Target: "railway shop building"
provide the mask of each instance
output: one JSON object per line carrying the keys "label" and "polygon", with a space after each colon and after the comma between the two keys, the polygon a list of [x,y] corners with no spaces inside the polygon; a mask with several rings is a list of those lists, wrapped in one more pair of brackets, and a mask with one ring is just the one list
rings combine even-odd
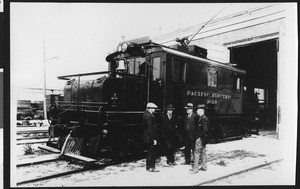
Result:
{"label": "railway shop building", "polygon": [[[208,49],[208,58],[216,60],[225,63],[233,63],[237,68],[245,70],[247,73],[244,81],[248,88],[243,90],[253,91],[258,93],[260,110],[265,119],[262,129],[270,129],[276,131],[280,139],[288,132],[297,133],[290,130],[296,129],[291,122],[290,116],[297,117],[297,111],[293,101],[290,95],[294,94],[293,99],[296,99],[296,76],[295,72],[297,69],[296,58],[297,51],[296,47],[297,43],[296,31],[292,36],[292,19],[287,4],[279,4],[266,5],[243,11],[224,17],[214,19],[203,28],[194,38],[189,45],[196,45]],[[182,37],[189,35],[196,31],[184,31]]]}

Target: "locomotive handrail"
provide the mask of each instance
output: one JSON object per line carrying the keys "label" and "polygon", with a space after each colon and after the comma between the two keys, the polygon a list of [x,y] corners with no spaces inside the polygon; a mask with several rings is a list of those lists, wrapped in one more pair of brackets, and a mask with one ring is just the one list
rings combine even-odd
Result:
{"label": "locomotive handrail", "polygon": [[109,103],[107,102],[90,102],[82,101],[82,104],[86,104],[95,105],[105,105]]}
{"label": "locomotive handrail", "polygon": [[58,114],[58,115],[62,115],[63,114],[71,109],[71,107],[70,107],[65,110],[59,113]]}
{"label": "locomotive handrail", "polygon": [[60,106],[64,107],[68,107],[66,106],[73,107],[86,108],[96,108],[100,107],[95,105],[95,106],[82,105],[72,104],[64,104]]}
{"label": "locomotive handrail", "polygon": [[[126,113],[124,114],[128,113],[126,114],[131,113],[143,113],[146,111],[106,111],[106,113],[111,114],[119,114]],[[161,109],[156,109],[156,111],[161,111]]]}
{"label": "locomotive handrail", "polygon": [[137,75],[125,73],[117,72],[115,73],[121,76],[127,76],[139,78],[149,78],[147,76],[143,75]]}
{"label": "locomotive handrail", "polygon": [[69,77],[74,77],[87,76],[91,75],[106,74],[111,73],[111,71],[104,71],[100,72],[96,72],[86,73],[76,74],[61,76],[56,77],[59,79],[65,80],[69,80],[71,78]]}
{"label": "locomotive handrail", "polygon": [[66,104],[70,103],[71,104],[75,104],[75,101],[54,101],[57,102],[59,104]]}
{"label": "locomotive handrail", "polygon": [[76,121],[70,121],[71,124],[78,124],[80,122]]}

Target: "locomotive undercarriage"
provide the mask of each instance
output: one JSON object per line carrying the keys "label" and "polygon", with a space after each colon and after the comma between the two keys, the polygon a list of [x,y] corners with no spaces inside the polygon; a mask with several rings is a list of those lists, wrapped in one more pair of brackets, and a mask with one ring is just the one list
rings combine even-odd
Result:
{"label": "locomotive undercarriage", "polygon": [[[114,112],[110,111],[104,112],[97,112],[89,113],[81,111],[69,111],[62,110],[63,114],[66,114],[65,117],[74,118],[71,120],[65,120],[63,115],[60,119],[53,119],[49,131],[50,137],[47,145],[61,150],[61,153],[69,153],[99,159],[108,155],[114,157],[123,157],[129,154],[141,152],[145,149],[143,143],[143,125],[141,121],[142,112]],[[225,140],[241,138],[251,134],[251,127],[255,124],[254,119],[255,115],[243,114],[237,115],[221,115],[216,116],[210,115],[211,133],[211,139],[210,143],[224,142]],[[58,137],[58,141],[54,142],[50,141],[55,137]],[[98,117],[98,119],[91,120],[90,117]]]}
{"label": "locomotive undercarriage", "polygon": [[[52,119],[49,129],[49,140],[47,145],[61,150],[61,154],[73,154],[97,159],[103,157],[110,156],[114,158],[127,156],[128,154],[137,153],[144,150],[144,147],[142,139],[143,129],[143,124],[138,122],[137,120],[141,120],[142,112],[131,113],[127,112],[123,113],[105,112],[88,112],[75,110],[71,111],[67,109],[69,111],[61,110],[62,114],[59,119]],[[57,142],[53,142],[53,138],[58,137]],[[96,117],[98,119],[91,119]],[[69,118],[67,120],[63,118]]]}
{"label": "locomotive undercarriage", "polygon": [[243,137],[251,135],[251,129],[255,124],[255,115],[244,114],[241,114],[237,115],[229,115],[213,116],[209,116],[210,120],[211,128],[211,139],[210,143],[214,143],[223,142],[226,140],[243,138]]}

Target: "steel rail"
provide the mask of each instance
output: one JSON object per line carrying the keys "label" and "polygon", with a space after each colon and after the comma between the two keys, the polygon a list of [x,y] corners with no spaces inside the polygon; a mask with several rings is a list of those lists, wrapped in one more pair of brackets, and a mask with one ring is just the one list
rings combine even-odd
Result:
{"label": "steel rail", "polygon": [[27,184],[45,180],[47,180],[61,177],[74,174],[92,170],[98,170],[103,169],[110,166],[116,165],[122,163],[132,161],[136,161],[145,158],[145,152],[141,152],[133,157],[130,157],[133,155],[129,155],[122,160],[118,160],[114,162],[105,163],[100,165],[98,164],[87,164],[87,166],[81,169],[74,170],[61,173],[59,173],[47,176],[23,181],[19,182],[17,182],[17,186]]}

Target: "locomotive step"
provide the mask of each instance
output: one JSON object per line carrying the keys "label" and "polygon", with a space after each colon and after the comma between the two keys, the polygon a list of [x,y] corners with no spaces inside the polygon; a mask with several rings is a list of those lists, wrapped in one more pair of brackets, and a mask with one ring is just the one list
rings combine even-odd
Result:
{"label": "locomotive step", "polygon": [[41,146],[37,146],[40,148],[50,152],[56,153],[60,153],[60,150],[57,149],[49,146],[43,145]]}
{"label": "locomotive step", "polygon": [[62,154],[65,156],[80,160],[85,162],[88,163],[96,162],[98,160],[90,158],[79,155],[71,154]]}

